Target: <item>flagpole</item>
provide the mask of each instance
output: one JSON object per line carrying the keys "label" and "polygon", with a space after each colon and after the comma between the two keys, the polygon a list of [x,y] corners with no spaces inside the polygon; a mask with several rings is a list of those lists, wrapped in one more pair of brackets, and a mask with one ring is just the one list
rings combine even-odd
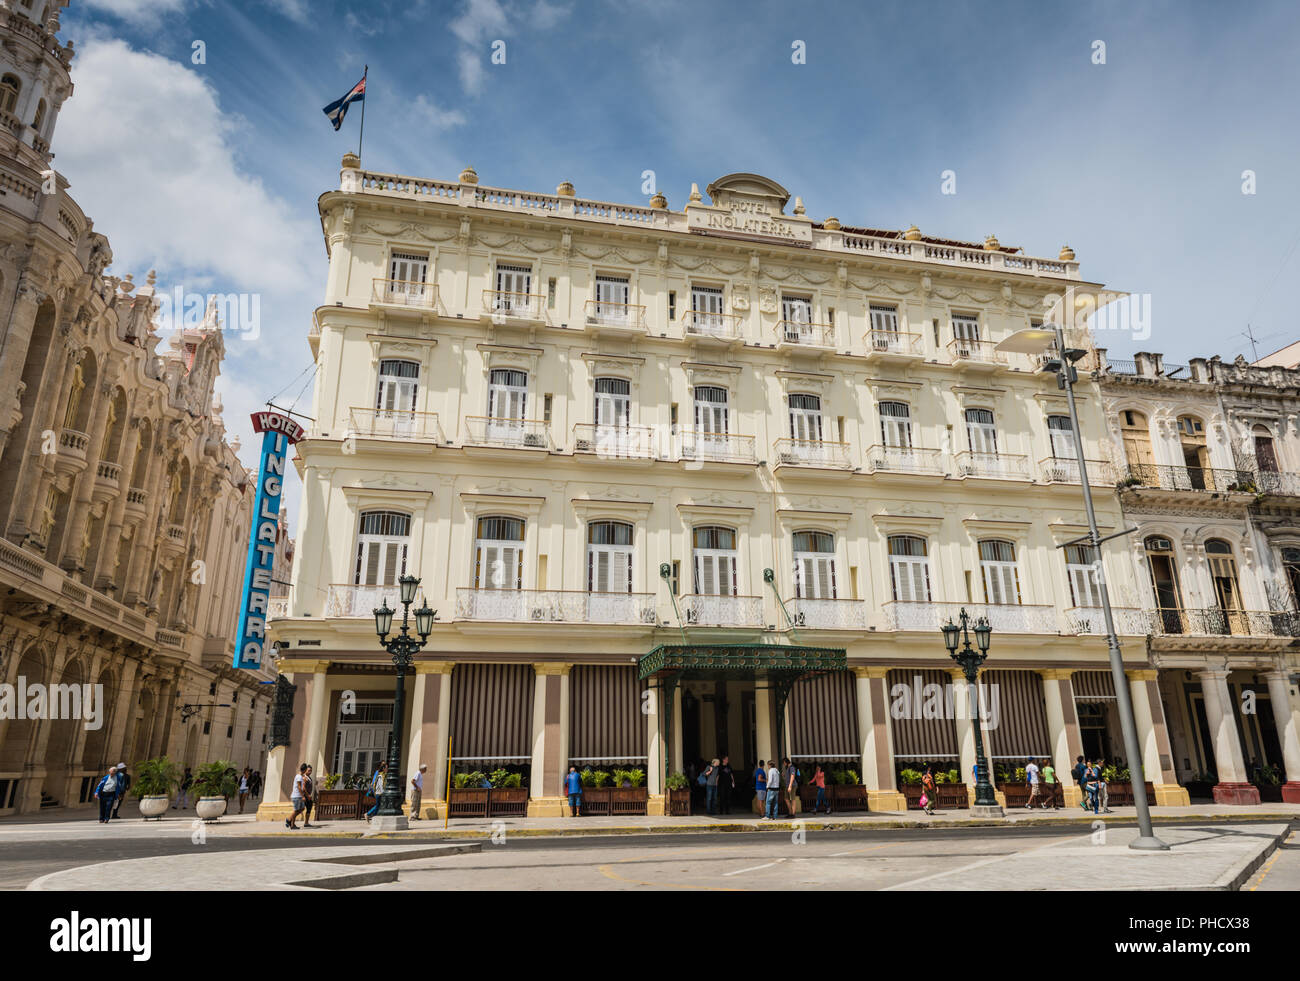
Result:
{"label": "flagpole", "polygon": [[[358,158],[360,159],[362,155],[362,147],[364,136],[364,127],[366,107],[366,103],[368,100],[368,91],[365,91],[362,101],[362,109],[360,129],[358,149]],[[368,77],[368,63],[363,72],[363,83],[367,81]],[[368,84],[365,88],[368,90]]]}

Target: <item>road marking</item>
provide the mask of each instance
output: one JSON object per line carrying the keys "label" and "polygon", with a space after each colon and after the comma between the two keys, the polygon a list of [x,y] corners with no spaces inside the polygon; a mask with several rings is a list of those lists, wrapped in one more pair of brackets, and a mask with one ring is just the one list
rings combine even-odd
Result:
{"label": "road marking", "polygon": [[748,872],[755,871],[774,866],[781,863],[785,859],[779,859],[775,861],[723,874],[727,877],[742,874]]}
{"label": "road marking", "polygon": [[850,855],[861,854],[867,852],[889,847],[894,847],[907,843],[901,841],[899,842],[887,843],[860,849],[856,849],[832,854],[827,857],[841,857]]}
{"label": "road marking", "polygon": [[1282,854],[1282,846],[1289,845],[1291,841],[1296,837],[1293,831],[1282,845],[1275,849],[1274,853],[1259,872],[1255,879],[1254,884],[1250,887],[1250,891],[1256,891],[1264,879],[1269,873],[1273,865]]}
{"label": "road marking", "polygon": [[1081,841],[1091,838],[1091,833],[1081,836],[1072,836],[1031,848],[1015,852],[1007,853],[972,863],[958,868],[935,873],[915,879],[885,887],[882,891],[888,891],[905,889],[924,882],[957,874],[1018,856],[1030,854],[1036,851],[1074,841]]}
{"label": "road marking", "polygon": [[656,858],[702,851],[713,853],[720,851],[737,850],[754,847],[750,845],[736,845],[719,848],[711,846],[696,846],[663,852],[649,852],[610,863],[606,863],[597,867],[597,871],[608,878],[627,883],[666,889],[687,889],[709,891],[745,891],[740,888],[631,879],[614,872],[613,866],[626,863],[643,861],[649,858]]}

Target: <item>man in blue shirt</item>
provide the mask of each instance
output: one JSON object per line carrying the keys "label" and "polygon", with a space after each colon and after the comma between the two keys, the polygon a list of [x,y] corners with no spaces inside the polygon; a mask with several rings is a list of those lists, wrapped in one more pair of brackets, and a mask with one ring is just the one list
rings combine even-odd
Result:
{"label": "man in blue shirt", "polygon": [[759,760],[754,774],[755,788],[755,799],[757,803],[757,809],[761,816],[764,813],[766,805],[766,789],[767,785],[766,766],[765,761]]}
{"label": "man in blue shirt", "polygon": [[581,777],[575,766],[571,765],[564,779],[565,787],[572,817],[577,818],[581,802],[582,788]]}

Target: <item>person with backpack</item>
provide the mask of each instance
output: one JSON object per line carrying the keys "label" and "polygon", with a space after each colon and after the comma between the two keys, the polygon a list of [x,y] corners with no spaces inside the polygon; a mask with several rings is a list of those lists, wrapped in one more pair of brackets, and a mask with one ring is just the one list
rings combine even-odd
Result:
{"label": "person with backpack", "polygon": [[118,776],[118,766],[111,766],[108,772],[98,783],[93,795],[95,799],[99,801],[99,823],[107,825],[110,821],[113,807],[120,792],[121,783]]}
{"label": "person with backpack", "polygon": [[1026,779],[1029,790],[1029,796],[1028,801],[1025,805],[1026,809],[1032,809],[1036,800],[1040,798],[1039,769],[1033,758],[1028,758],[1025,770]]}
{"label": "person with backpack", "polygon": [[114,807],[112,817],[116,819],[120,818],[120,809],[132,782],[131,776],[127,771],[127,764],[121,761],[118,766],[119,793]]}
{"label": "person with backpack", "polygon": [[290,800],[293,810],[290,818],[286,819],[285,826],[291,830],[298,830],[297,817],[304,809],[303,790],[303,785],[308,768],[307,763],[301,763],[298,774],[294,776],[291,791]]}
{"label": "person with backpack", "polygon": [[1071,770],[1071,774],[1080,790],[1081,794],[1080,806],[1087,811],[1087,796],[1085,780],[1086,768],[1085,760],[1083,756],[1077,756],[1075,765]]}
{"label": "person with backpack", "polygon": [[[1085,767],[1084,778],[1085,785],[1087,792],[1087,799],[1094,814],[1100,813],[1100,769],[1094,764],[1090,763]],[[1089,805],[1085,804],[1085,811]]]}
{"label": "person with backpack", "polygon": [[377,812],[379,807],[379,800],[383,792],[387,769],[387,761],[381,761],[371,778],[370,785],[370,791],[375,799],[375,804],[366,812],[365,818],[368,823]]}

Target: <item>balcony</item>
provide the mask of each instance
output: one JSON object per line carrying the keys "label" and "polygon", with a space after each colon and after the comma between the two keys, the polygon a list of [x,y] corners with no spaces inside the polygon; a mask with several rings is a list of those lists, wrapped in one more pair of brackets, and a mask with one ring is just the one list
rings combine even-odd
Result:
{"label": "balcony", "polygon": [[1259,637],[1289,637],[1300,636],[1296,614],[1286,612],[1227,610],[1219,608],[1204,609],[1162,609],[1149,613],[1152,633],[1165,636],[1176,635],[1205,637],[1228,636]]}
{"label": "balcony", "polygon": [[991,453],[961,452],[953,456],[958,478],[992,479],[1018,481],[1029,481],[1030,477],[1027,457],[1022,455]]}
{"label": "balcony", "polygon": [[509,325],[514,324],[535,325],[545,319],[546,299],[545,295],[503,291],[484,290],[482,319],[496,325]]}
{"label": "balcony", "polygon": [[777,339],[777,351],[789,355],[806,355],[819,356],[834,350],[836,335],[835,325],[810,323],[798,321],[782,320],[776,325]]}
{"label": "balcony", "polygon": [[743,344],[740,316],[692,311],[684,311],[682,316],[684,336],[694,343],[704,346],[737,347]]}
{"label": "balcony", "polygon": [[887,630],[938,632],[940,626],[950,619],[956,622],[963,607],[973,620],[986,616],[995,633],[1036,634],[1058,634],[1056,608],[1049,605],[999,605],[959,603],[913,602],[890,601],[882,605]]}
{"label": "balcony", "polygon": [[441,444],[446,441],[440,426],[437,414],[394,410],[381,410],[357,407],[352,407],[349,412],[348,435],[352,437],[398,441],[415,444],[424,443]]}
{"label": "balcony", "polygon": [[372,286],[371,307],[388,307],[407,308],[423,312],[435,310],[438,303],[438,291],[435,285],[423,282],[382,279],[375,278]]}
{"label": "balcony", "polygon": [[954,366],[990,370],[1008,366],[1008,361],[1006,355],[995,350],[995,344],[991,341],[977,339],[955,338],[947,346],[951,362]]}
{"label": "balcony", "polygon": [[796,628],[863,631],[867,629],[867,607],[862,601],[849,599],[819,599],[797,598],[785,601],[785,606]]}
{"label": "balcony", "polygon": [[456,618],[462,620],[500,622],[535,622],[593,624],[632,624],[656,626],[658,622],[654,593],[634,593],[458,588],[457,593]]}
{"label": "balcony", "polygon": [[97,502],[107,501],[118,494],[120,486],[121,465],[107,461],[102,461],[97,465],[95,485],[92,494],[92,499]]}
{"label": "balcony", "polygon": [[597,300],[592,300],[585,303],[585,326],[588,331],[598,336],[603,335],[616,336],[646,334],[645,306],[619,303]]}
{"label": "balcony", "polygon": [[548,424],[544,421],[483,417],[467,417],[465,421],[467,434],[465,445],[469,447],[538,451],[550,451],[552,447]]}
{"label": "balcony", "polygon": [[[1106,632],[1104,613],[1100,607],[1071,607],[1064,610],[1067,634],[1105,636]],[[1111,607],[1117,636],[1128,636],[1145,637],[1150,629],[1150,616],[1148,612],[1137,608]]]}
{"label": "balcony", "polygon": [[59,450],[55,458],[55,468],[57,473],[76,475],[85,470],[88,465],[87,453],[89,438],[86,434],[65,428],[59,435]]}
{"label": "balcony", "polygon": [[[1047,458],[1038,462],[1038,471],[1044,484],[1061,483],[1079,485],[1081,481],[1078,463],[1074,460],[1055,458]],[[1116,481],[1116,471],[1114,466],[1107,461],[1085,460],[1090,486],[1098,486],[1113,487]]]}
{"label": "balcony", "polygon": [[839,470],[850,471],[853,467],[847,443],[785,438],[776,441],[774,448],[775,468],[789,467]]}
{"label": "balcony", "polygon": [[373,611],[388,601],[393,605],[397,604],[398,585],[367,585],[333,584],[328,587],[325,605],[325,618],[373,618]]}
{"label": "balcony", "polygon": [[868,473],[879,474],[946,476],[940,450],[915,447],[900,447],[876,445],[868,449],[866,455],[866,469]]}
{"label": "balcony", "polygon": [[170,524],[165,527],[161,543],[161,549],[165,554],[178,555],[185,550],[186,536],[185,526],[178,524]]}
{"label": "balcony", "polygon": [[902,363],[922,360],[924,356],[921,347],[921,336],[917,334],[885,330],[869,330],[864,336],[867,360],[879,363]]}
{"label": "balcony", "polygon": [[657,458],[656,432],[652,427],[585,424],[581,423],[574,426],[574,454],[592,455],[603,460],[639,461],[648,462]]}
{"label": "balcony", "polygon": [[1255,485],[1259,493],[1271,496],[1300,496],[1300,474],[1271,471],[1257,471],[1254,476]]}
{"label": "balcony", "polygon": [[139,521],[147,514],[148,492],[139,488],[131,488],[127,491],[124,515],[128,521]]}
{"label": "balcony", "polygon": [[1156,496],[1177,496],[1184,492],[1193,492],[1199,494],[1239,494],[1246,498],[1256,494],[1255,474],[1245,470],[1228,470],[1152,464],[1130,464],[1125,469],[1124,476],[1119,482],[1120,491],[1149,492],[1170,492]]}
{"label": "balcony", "polygon": [[756,440],[751,436],[690,431],[682,431],[679,435],[679,457],[689,467],[707,464],[739,465],[757,465]]}
{"label": "balcony", "polygon": [[279,597],[269,597],[268,602],[266,616],[267,621],[275,619],[284,618],[289,616],[289,599],[286,595]]}
{"label": "balcony", "polygon": [[754,596],[688,595],[680,598],[679,608],[686,626],[763,627],[763,602],[761,597]]}

